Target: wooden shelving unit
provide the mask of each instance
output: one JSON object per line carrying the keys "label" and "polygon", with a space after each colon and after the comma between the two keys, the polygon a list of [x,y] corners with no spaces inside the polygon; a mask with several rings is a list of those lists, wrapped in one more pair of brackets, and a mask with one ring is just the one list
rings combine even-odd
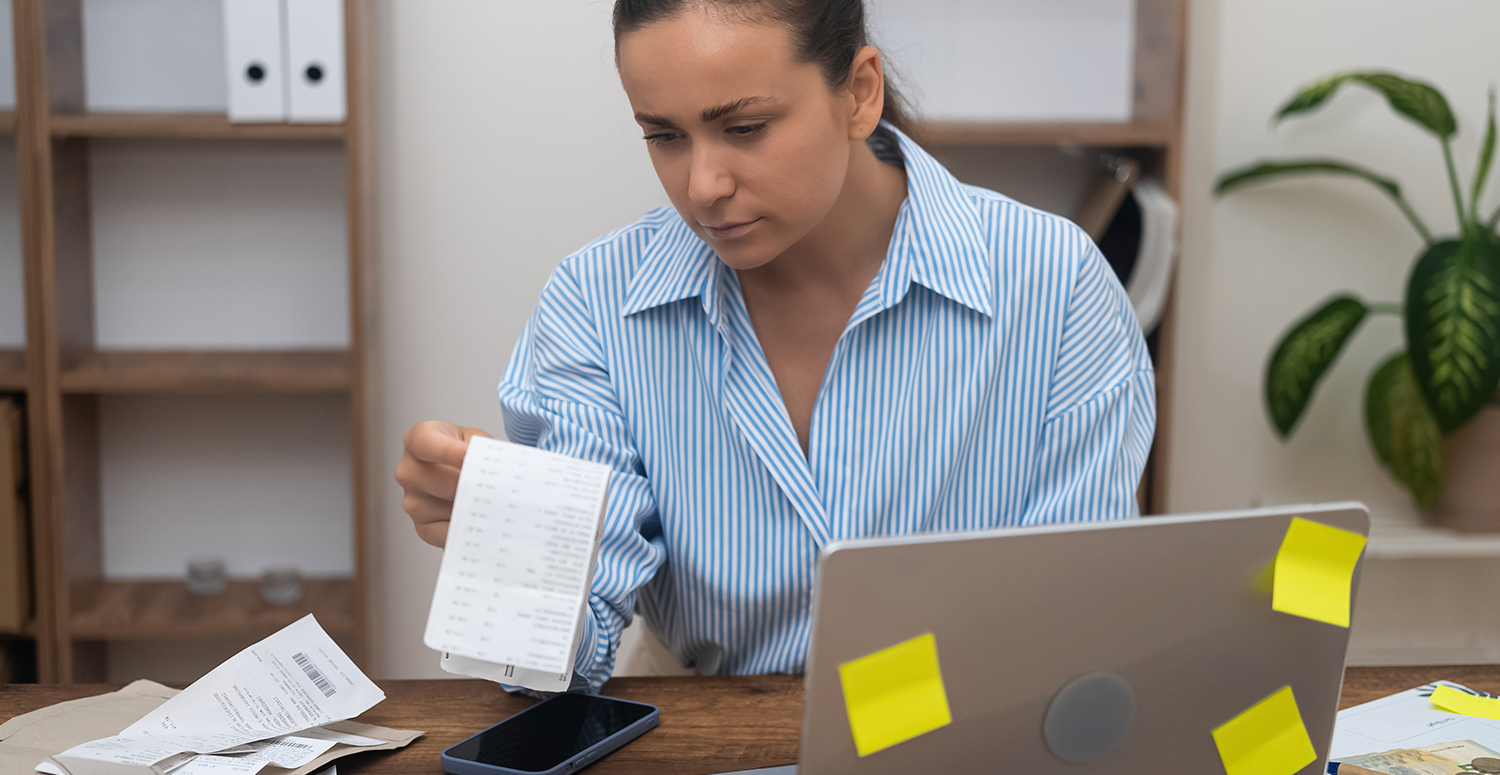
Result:
{"label": "wooden shelving unit", "polygon": [[350,354],[344,351],[282,351],[278,352],[232,351],[95,351],[80,355],[76,362],[62,369],[59,375],[62,392],[69,394],[146,393],[338,392],[348,390],[353,383]]}
{"label": "wooden shelving unit", "polygon": [[356,635],[362,626],[354,612],[362,590],[350,579],[303,579],[303,600],[287,605],[271,605],[261,600],[257,581],[232,581],[224,592],[206,598],[189,593],[182,581],[101,582],[77,585],[72,591],[73,603],[68,628],[74,638],[91,640],[184,639],[238,637],[261,638],[312,612],[318,615],[319,622],[331,635]]}
{"label": "wooden shelving unit", "polygon": [[188,139],[326,139],[341,140],[345,138],[345,124],[306,124],[272,123],[241,124],[231,123],[225,116],[198,114],[149,114],[94,113],[88,114],[54,116],[49,124],[52,137],[120,137]]}
{"label": "wooden shelving unit", "polygon": [[0,390],[9,391],[24,391],[27,385],[27,377],[25,351],[19,350],[0,350]]}
{"label": "wooden shelving unit", "polygon": [[[1158,178],[1172,197],[1181,202],[1181,178],[1188,0],[1136,0],[1136,19],[1132,121],[1121,123],[931,122],[916,127],[915,138],[930,148],[986,146],[997,147],[1087,147],[1125,152],[1143,164],[1143,173]],[[1139,496],[1143,513],[1166,513],[1170,507],[1166,500],[1169,425],[1171,414],[1172,339],[1175,323],[1168,303],[1159,325],[1156,369],[1157,423],[1154,444]]]}
{"label": "wooden shelving unit", "polygon": [[1036,146],[1041,145],[1124,147],[1164,147],[1175,140],[1176,128],[1167,124],[1152,122],[1108,123],[1020,123],[992,122],[934,122],[921,125],[917,139],[927,144],[946,145]]}
{"label": "wooden shelving unit", "polygon": [[[21,198],[22,247],[26,281],[27,344],[25,352],[0,351],[0,388],[25,389],[28,415],[38,599],[38,661],[42,681],[104,681],[104,647],[111,640],[230,638],[248,644],[310,612],[363,663],[367,657],[367,370],[366,349],[368,276],[365,267],[369,106],[367,102],[371,31],[365,3],[345,0],[347,121],[337,124],[232,124],[222,115],[86,113],[82,35],[82,0],[12,0],[17,69],[17,109],[0,117],[0,131],[15,131]],[[348,348],[330,351],[113,351],[96,346],[88,153],[93,138],[242,142],[327,140],[340,144],[344,155],[350,323]],[[227,592],[207,597],[191,596],[182,580],[115,580],[104,576],[100,468],[100,396],[109,394],[250,393],[343,393],[349,409],[354,572],[349,578],[306,578],[301,602],[277,607],[260,601],[257,580],[233,579]]]}

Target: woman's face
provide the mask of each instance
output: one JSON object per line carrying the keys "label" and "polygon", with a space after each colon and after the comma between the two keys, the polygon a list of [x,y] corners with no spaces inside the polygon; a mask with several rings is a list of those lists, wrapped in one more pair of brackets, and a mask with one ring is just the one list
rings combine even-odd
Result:
{"label": "woman's face", "polygon": [[621,80],[647,142],[652,163],[672,203],[690,227],[732,268],[744,270],[766,265],[813,230],[832,209],[844,185],[857,128],[851,126],[856,103],[850,92],[830,92],[816,64],[796,61],[789,31],[780,25],[731,21],[710,10],[691,10],[624,35],[618,44]]}

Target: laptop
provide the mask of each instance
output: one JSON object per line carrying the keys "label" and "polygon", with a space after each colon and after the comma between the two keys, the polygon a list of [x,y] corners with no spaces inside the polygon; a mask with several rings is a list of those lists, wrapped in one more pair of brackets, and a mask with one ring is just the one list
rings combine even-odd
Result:
{"label": "laptop", "polygon": [[[820,558],[812,640],[805,678],[805,708],[798,765],[745,771],[765,775],[808,775],[986,771],[1083,774],[1224,771],[1212,730],[1289,686],[1317,757],[1299,775],[1324,772],[1342,683],[1349,629],[1272,610],[1272,566],[1295,516],[1367,537],[1370,519],[1363,504],[1348,502],[1083,524],[857,540],[831,544]],[[839,666],[931,634],[952,722],[863,757],[856,751]]]}

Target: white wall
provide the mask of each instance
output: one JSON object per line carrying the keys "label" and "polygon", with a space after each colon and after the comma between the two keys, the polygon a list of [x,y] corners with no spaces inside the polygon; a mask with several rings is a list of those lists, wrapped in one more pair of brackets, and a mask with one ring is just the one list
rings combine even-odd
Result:
{"label": "white wall", "polygon": [[424,419],[444,419],[501,433],[502,425],[495,389],[512,347],[551,270],[564,256],[605,232],[630,223],[651,207],[666,203],[613,69],[608,0],[556,0],[522,3],[464,2],[460,0],[381,0],[378,7],[380,251],[379,345],[383,399],[380,418],[382,497],[376,522],[376,674],[388,677],[440,676],[436,654],[420,642],[441,553],[419,541],[400,505],[400,490],[390,477],[400,457],[400,436],[409,426]]}
{"label": "white wall", "polygon": [[292,564],[307,576],[342,577],[353,573],[352,510],[349,470],[347,397],[335,394],[243,395],[169,395],[103,396],[100,403],[103,570],[108,578],[183,578],[189,558],[220,557],[233,578],[257,578],[267,566]]}
{"label": "white wall", "polygon": [[83,0],[86,96],[89,111],[224,113],[228,104],[221,0]]}
{"label": "white wall", "polygon": [[[1500,22],[1500,6],[1486,0],[1440,0],[1419,4],[1387,0],[1193,0],[1191,24],[1183,256],[1178,283],[1174,399],[1170,430],[1169,509],[1187,511],[1340,499],[1362,499],[1381,526],[1416,521],[1408,496],[1381,471],[1368,450],[1361,417],[1364,381],[1379,359],[1402,344],[1399,322],[1393,317],[1371,319],[1330,373],[1290,442],[1279,443],[1266,420],[1259,393],[1264,360],[1283,328],[1334,291],[1351,290],[1373,301],[1399,301],[1420,240],[1393,206],[1370,187],[1351,181],[1310,179],[1247,189],[1215,202],[1209,193],[1216,174],[1264,156],[1333,155],[1349,158],[1399,179],[1410,200],[1436,234],[1453,231],[1454,219],[1438,143],[1414,125],[1392,114],[1377,95],[1353,87],[1316,114],[1272,128],[1267,120],[1301,85],[1346,68],[1385,68],[1427,80],[1446,93],[1460,121],[1455,153],[1466,181],[1482,134],[1486,90],[1500,78],[1500,51],[1490,41]],[[1492,604],[1494,586],[1461,582],[1495,570],[1495,561],[1384,560],[1370,566],[1351,647],[1353,661],[1484,661],[1500,654],[1500,621],[1474,613]]]}
{"label": "white wall", "polygon": [[89,152],[97,342],[101,349],[338,349],[349,345],[349,322],[344,150],[328,141],[270,142],[101,140],[92,141]]}

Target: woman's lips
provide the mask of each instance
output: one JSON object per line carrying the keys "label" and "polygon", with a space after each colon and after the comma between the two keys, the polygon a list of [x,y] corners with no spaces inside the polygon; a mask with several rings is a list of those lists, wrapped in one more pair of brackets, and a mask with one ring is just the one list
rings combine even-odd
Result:
{"label": "woman's lips", "polygon": [[735,223],[727,223],[716,226],[711,226],[707,224],[701,224],[710,237],[716,240],[731,240],[740,238],[748,234],[761,219],[758,218],[752,221]]}

